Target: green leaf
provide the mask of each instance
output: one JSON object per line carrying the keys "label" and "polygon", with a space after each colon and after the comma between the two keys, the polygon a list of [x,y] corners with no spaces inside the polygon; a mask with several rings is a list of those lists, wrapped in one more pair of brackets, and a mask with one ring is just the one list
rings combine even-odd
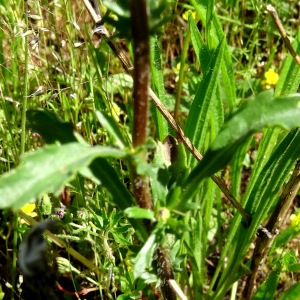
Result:
{"label": "green leaf", "polygon": [[74,130],[72,124],[68,122],[64,122],[58,118],[55,114],[45,110],[28,110],[26,114],[28,125],[34,132],[38,132],[44,139],[48,144],[54,143],[58,141],[63,144],[64,143],[75,142],[76,139],[73,133]]}
{"label": "green leaf", "polygon": [[[200,83],[197,90],[194,101],[191,106],[184,130],[187,136],[188,136],[195,147],[201,151],[204,144],[207,133],[207,129],[209,124],[210,116],[210,109],[216,99],[215,94],[220,68],[221,60],[222,62],[223,51],[225,43],[225,38],[220,43],[218,47],[215,51],[209,63],[208,72]],[[190,165],[193,157],[189,152],[188,157],[188,165]]]}
{"label": "green leaf", "polygon": [[274,299],[274,297],[277,287],[279,279],[279,273],[276,271],[272,271],[265,282],[259,287],[256,293],[252,299],[253,300],[257,300],[261,299],[266,300],[270,299],[270,300]]}
{"label": "green leaf", "polygon": [[[291,55],[288,55],[287,59],[286,59],[282,70],[276,87],[275,94],[277,96],[281,95],[285,95],[296,92],[299,87],[300,81],[300,70],[299,66],[292,57]],[[296,38],[293,44],[292,45],[298,55],[300,52],[300,28],[297,33]]]}
{"label": "green leaf", "polygon": [[96,115],[99,121],[103,127],[104,128],[108,131],[111,136],[115,139],[116,145],[117,146],[122,149],[123,148],[127,145],[127,144],[122,134],[120,129],[119,124],[117,124],[113,117],[111,117],[105,114],[100,111],[96,111]]}
{"label": "green leaf", "polygon": [[156,241],[155,243],[156,238],[156,234],[152,233],[142,248],[137,255],[134,262],[134,267],[133,274],[134,278],[138,278],[142,276],[146,269],[151,267],[153,256],[156,246]]}
{"label": "green leaf", "polygon": [[129,218],[136,219],[145,219],[154,220],[154,212],[151,210],[145,209],[138,207],[130,207],[124,210],[125,215]]}
{"label": "green leaf", "polygon": [[292,286],[286,291],[284,293],[279,299],[280,300],[292,300],[299,299],[300,291],[300,282],[298,282]]}
{"label": "green leaf", "polygon": [[191,14],[189,14],[189,26],[191,34],[191,39],[194,50],[197,58],[200,64],[200,65],[204,72],[207,72],[210,55],[209,51],[203,40],[201,35],[198,29],[195,21]]}
{"label": "green leaf", "polygon": [[[119,209],[123,210],[130,206],[135,205],[134,199],[126,187],[120,179],[119,175],[115,169],[111,165],[106,158],[98,157],[92,161],[88,169],[85,167],[81,168],[82,175],[87,177],[97,183],[100,182],[103,187],[111,194],[113,202],[117,205]],[[54,114],[44,111],[38,110],[40,111],[31,111],[33,112],[30,116],[29,126],[41,135],[47,143],[51,143],[54,141],[58,141],[63,144],[69,142],[76,141],[73,130],[64,130],[64,127],[60,127],[61,122]],[[140,240],[143,241],[149,236],[142,221],[138,220],[129,220],[135,230]],[[60,130],[65,131],[61,134]],[[56,130],[52,131],[54,127]]]}
{"label": "green leaf", "polygon": [[[202,23],[206,25],[207,38],[207,42],[209,51],[213,49],[221,42],[224,37],[224,33],[222,29],[222,25],[218,18],[216,14],[212,9],[212,3],[215,1],[209,0],[191,0],[191,3],[194,7],[197,14],[201,19]],[[225,97],[223,100],[227,105],[229,114],[236,107],[235,88],[235,77],[234,68],[231,57],[231,53],[226,42],[224,49],[223,61],[221,63],[221,68],[222,88],[224,89]]]}
{"label": "green leaf", "polygon": [[[165,104],[166,100],[165,94],[164,81],[162,66],[161,61],[161,50],[158,44],[157,37],[150,37],[150,53],[151,65],[150,63],[151,71],[151,80],[154,90],[158,95],[161,101],[161,102]],[[150,108],[157,128],[159,140],[162,141],[168,134],[168,124],[167,122],[155,106],[151,104]]]}
{"label": "green leaf", "polygon": [[78,143],[70,143],[63,145],[55,145],[47,146],[25,156],[24,161],[20,166],[0,177],[0,209],[9,208],[18,209],[27,203],[34,200],[45,192],[58,194],[66,183],[71,180],[80,169],[88,166],[93,159],[97,157],[109,157],[120,158],[125,156],[126,152],[110,147],[99,146],[93,147],[86,146]]}
{"label": "green leaf", "polygon": [[271,127],[280,126],[286,129],[290,129],[300,125],[300,108],[299,103],[300,99],[300,95],[296,94],[280,97],[273,99],[272,91],[266,91],[256,96],[254,99],[248,101],[227,121],[201,162],[198,165],[191,173],[187,181],[189,184],[198,182],[205,177],[210,176],[226,166],[229,162],[234,154],[237,148],[249,138],[254,133],[264,127]]}
{"label": "green leaf", "polygon": [[241,217],[237,214],[231,224],[227,238],[227,241],[223,248],[220,259],[223,263],[225,258],[227,266],[224,270],[222,263],[219,263],[213,279],[217,279],[221,267],[223,272],[218,280],[218,285],[216,298],[222,299],[226,292],[232,284],[231,275],[236,273],[248,250],[259,227],[266,218],[278,201],[279,196],[282,191],[282,187],[286,181],[290,178],[290,173],[299,158],[300,129],[292,129],[284,138],[280,144],[276,147],[267,163],[262,168],[260,176],[256,181],[249,194],[245,195],[247,204],[245,210],[253,217],[250,226],[246,229],[241,223]]}

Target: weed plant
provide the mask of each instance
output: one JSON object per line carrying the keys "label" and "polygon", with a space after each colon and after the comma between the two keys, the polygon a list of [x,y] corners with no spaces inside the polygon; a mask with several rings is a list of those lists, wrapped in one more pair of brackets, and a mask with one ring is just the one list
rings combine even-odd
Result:
{"label": "weed plant", "polygon": [[[292,56],[269,13],[265,1],[171,1],[122,1],[54,0],[8,1],[0,0],[0,174],[0,279],[0,299],[134,299],[298,299],[300,294],[298,239],[299,230],[300,130],[299,57]],[[299,3],[295,1],[272,1],[296,53],[300,56]],[[37,270],[28,262],[31,256],[49,265],[49,274],[45,271],[37,277]],[[55,272],[55,285],[44,280]],[[44,234],[48,242],[47,251],[40,233],[47,229]],[[28,255],[22,250],[18,260],[18,253],[22,240]],[[54,224],[41,221],[54,218]],[[38,222],[33,232],[28,232]],[[149,19],[143,15],[147,10]]]}

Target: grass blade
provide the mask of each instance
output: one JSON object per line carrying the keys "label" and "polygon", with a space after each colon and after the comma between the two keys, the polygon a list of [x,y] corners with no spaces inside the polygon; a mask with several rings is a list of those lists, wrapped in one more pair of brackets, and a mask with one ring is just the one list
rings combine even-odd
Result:
{"label": "grass blade", "polygon": [[[191,106],[190,112],[186,122],[185,128],[185,132],[197,149],[201,150],[204,144],[207,133],[210,115],[210,109],[212,105],[216,98],[215,93],[217,85],[216,84],[217,78],[219,74],[225,41],[223,40],[215,51],[210,61],[208,73],[204,77],[199,86],[196,93],[195,98]],[[193,165],[192,160],[194,159],[190,153],[188,155],[188,165]]]}

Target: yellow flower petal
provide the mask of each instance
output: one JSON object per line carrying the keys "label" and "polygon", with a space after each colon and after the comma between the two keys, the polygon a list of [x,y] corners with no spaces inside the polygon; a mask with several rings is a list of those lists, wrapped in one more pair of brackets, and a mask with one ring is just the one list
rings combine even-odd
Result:
{"label": "yellow flower petal", "polygon": [[265,74],[265,76],[264,74],[266,81],[265,79],[266,83],[266,84],[271,85],[276,85],[278,81],[279,77],[278,73],[276,73],[273,69],[269,69]]}
{"label": "yellow flower petal", "polygon": [[36,209],[36,207],[35,203],[29,203],[25,205],[20,209],[23,211],[23,212],[30,216],[34,218],[35,216],[36,218],[37,214],[34,210]]}

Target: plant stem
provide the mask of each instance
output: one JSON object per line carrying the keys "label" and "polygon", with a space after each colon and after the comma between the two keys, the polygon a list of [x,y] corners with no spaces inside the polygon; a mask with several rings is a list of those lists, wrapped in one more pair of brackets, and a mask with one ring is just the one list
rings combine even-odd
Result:
{"label": "plant stem", "polygon": [[295,62],[300,66],[300,58],[297,54],[293,48],[284,28],[280,19],[275,8],[270,4],[269,3],[266,7],[267,10],[270,14],[281,36],[285,45],[292,56]]}
{"label": "plant stem", "polygon": [[[146,143],[147,139],[148,107],[149,70],[149,35],[147,9],[147,1],[145,0],[138,1],[130,0],[131,20],[133,41],[134,63],[133,79],[134,83],[133,92],[134,108],[133,106],[134,113],[132,138],[134,149]],[[136,200],[140,207],[148,209],[152,209],[152,204],[149,187],[149,181],[147,177],[137,174],[136,166],[133,166],[133,190]],[[147,154],[144,150],[142,154],[145,161],[147,158]]]}
{"label": "plant stem", "polygon": [[[199,162],[202,158],[202,156],[191,142],[188,137],[186,137],[183,131],[179,125],[168,110],[164,106],[160,100],[156,95],[150,87],[149,89],[150,97],[153,103],[162,114],[172,128],[175,132],[179,141],[183,143],[186,147]],[[123,50],[113,41],[110,39],[110,35],[104,25],[100,25],[94,32],[104,38],[113,51],[120,60],[127,73],[132,74],[133,70],[132,64],[129,58],[125,55]],[[223,179],[219,178],[217,175],[213,175],[212,178],[214,182],[218,185],[221,190],[234,207],[235,207],[245,220],[248,226],[251,222],[251,217],[243,208],[230,192],[225,183]],[[94,20],[96,24],[102,21],[101,17],[96,14],[94,9],[90,4],[88,0],[83,0],[84,3],[91,16]]]}
{"label": "plant stem", "polygon": [[[20,155],[24,154],[25,150],[26,132],[26,116],[27,106],[28,84],[28,58],[29,54],[28,43],[28,38],[26,34],[24,37],[24,58],[25,56],[24,65],[24,80],[23,99],[21,117],[21,136]],[[17,230],[19,223],[18,215],[15,213],[13,220],[13,229],[14,227],[13,236],[13,247],[12,268],[11,275],[12,285],[13,289],[11,295],[11,299],[13,300],[14,298],[15,283],[17,263],[18,241],[18,230]],[[25,0],[23,10],[24,12],[26,29],[28,29],[27,7],[27,3]]]}
{"label": "plant stem", "polygon": [[[272,234],[276,234],[276,229],[281,227],[282,223],[285,219],[285,217],[300,187],[300,159],[296,165],[292,175],[289,181],[286,185],[274,210],[266,226],[265,227],[267,231]],[[243,294],[245,299],[251,299],[253,294],[255,284],[256,276],[258,269],[269,247],[274,240],[274,236],[271,236],[263,233],[258,239],[254,250],[253,257],[251,264],[251,275],[248,277]]]}

